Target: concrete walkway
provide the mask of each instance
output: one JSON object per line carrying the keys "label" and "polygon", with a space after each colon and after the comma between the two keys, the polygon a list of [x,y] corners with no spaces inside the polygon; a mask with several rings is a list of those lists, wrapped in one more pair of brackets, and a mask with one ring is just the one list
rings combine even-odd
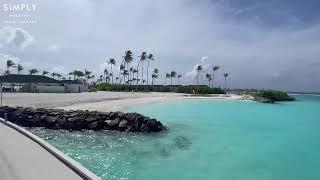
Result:
{"label": "concrete walkway", "polygon": [[1,122],[0,123],[0,179],[3,180],[58,180],[77,180],[84,179],[46,150],[34,141],[17,131],[12,128]]}

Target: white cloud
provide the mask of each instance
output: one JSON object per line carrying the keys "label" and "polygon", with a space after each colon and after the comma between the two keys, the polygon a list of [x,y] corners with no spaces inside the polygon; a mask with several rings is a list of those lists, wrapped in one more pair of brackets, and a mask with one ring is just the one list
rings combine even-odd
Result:
{"label": "white cloud", "polygon": [[68,73],[65,68],[64,66],[58,65],[60,66],[56,66],[49,70],[50,73],[55,72],[55,73],[66,74]]}
{"label": "white cloud", "polygon": [[61,49],[61,47],[59,45],[55,44],[51,45],[48,46],[48,51],[51,52],[55,52],[55,53],[60,51]]}
{"label": "white cloud", "polygon": [[5,27],[0,28],[0,48],[8,47],[9,48],[16,48],[23,49],[33,44],[34,40],[34,38],[29,32],[22,28],[17,28],[9,26],[5,26]]}
{"label": "white cloud", "polygon": [[207,60],[208,60],[208,56],[203,56],[201,59],[202,64],[203,63]]}

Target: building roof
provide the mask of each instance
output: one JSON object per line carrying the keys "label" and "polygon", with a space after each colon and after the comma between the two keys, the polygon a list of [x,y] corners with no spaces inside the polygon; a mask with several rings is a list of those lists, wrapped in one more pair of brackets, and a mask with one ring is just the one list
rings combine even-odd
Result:
{"label": "building roof", "polygon": [[8,75],[4,75],[0,76],[0,83],[61,83],[61,82],[52,78],[46,76],[38,75],[24,75],[14,74],[10,74]]}
{"label": "building roof", "polygon": [[79,80],[61,80],[60,82],[62,83],[69,84],[84,84]]}

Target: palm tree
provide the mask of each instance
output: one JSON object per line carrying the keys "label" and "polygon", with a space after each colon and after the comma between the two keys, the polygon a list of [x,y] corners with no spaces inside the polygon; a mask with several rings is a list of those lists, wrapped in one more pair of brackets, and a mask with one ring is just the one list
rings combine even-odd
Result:
{"label": "palm tree", "polygon": [[111,71],[112,75],[112,85],[113,83],[113,71],[112,66],[115,65],[116,65],[116,63],[115,59],[110,58],[108,62],[108,64],[110,64]]}
{"label": "palm tree", "polygon": [[172,78],[176,77],[177,73],[175,71],[171,71],[170,75],[171,81],[171,86],[172,84]]}
{"label": "palm tree", "polygon": [[212,79],[212,75],[208,73],[206,73],[206,78],[209,82],[208,86],[210,87],[210,83]]}
{"label": "palm tree", "polygon": [[215,75],[215,71],[217,71],[220,67],[216,65],[214,66],[212,66],[213,73],[212,76],[212,88],[213,86],[213,82]]}
{"label": "palm tree", "polygon": [[150,60],[154,60],[154,55],[153,54],[149,54],[148,57],[147,71],[147,86],[148,84],[148,76],[149,70],[148,72],[149,68],[149,62]]}
{"label": "palm tree", "polygon": [[[126,82],[125,77],[127,76],[129,68],[129,64],[133,61],[133,54],[131,50],[127,50],[129,51],[125,51],[125,55],[123,56],[123,60],[120,66],[120,70],[119,75],[123,74],[122,75],[124,79],[125,84]],[[127,70],[126,71],[126,72],[123,71]],[[120,81],[121,83],[121,80]]]}
{"label": "palm tree", "polygon": [[30,75],[33,75],[38,73],[38,70],[36,69],[32,69],[30,70],[29,71]]}
{"label": "palm tree", "polygon": [[58,77],[58,80],[60,80],[62,76],[61,74],[57,73],[56,72],[56,76]]}
{"label": "palm tree", "polygon": [[134,77],[133,73],[134,75],[133,71],[134,73],[134,68],[132,67],[130,67],[129,72],[129,76],[130,86],[133,78],[130,76],[133,75]]}
{"label": "palm tree", "polygon": [[[73,76],[73,80],[75,80],[76,76],[75,71],[73,71],[69,73],[69,76]],[[52,73],[51,75],[53,75]],[[54,76],[53,77],[54,79]],[[70,79],[70,78],[69,77],[69,79]]]}
{"label": "palm tree", "polygon": [[53,78],[58,74],[54,72],[53,72],[50,74],[52,77]]}
{"label": "palm tree", "polygon": [[156,78],[157,79],[158,78],[158,74],[153,73],[152,76],[152,86],[154,83]]}
{"label": "palm tree", "polygon": [[[147,58],[147,53],[145,52],[141,52],[143,53],[139,56],[137,56],[141,58],[140,59],[137,66],[137,70],[139,71],[139,67],[141,61],[142,64],[142,81],[143,79],[143,63]],[[138,72],[137,75],[137,79],[139,79],[138,76]]]}
{"label": "palm tree", "polygon": [[178,79],[178,85],[180,85],[180,78],[183,76],[180,74],[179,73],[177,77]]}
{"label": "palm tree", "polygon": [[[73,77],[74,75],[74,80],[77,78],[78,79],[86,75],[85,74],[85,73],[81,71],[77,70],[74,70],[72,73]],[[55,75],[57,75],[56,73]]]}
{"label": "palm tree", "polygon": [[224,73],[225,83],[225,95],[227,93],[226,90],[226,80],[229,74],[228,73]]}
{"label": "palm tree", "polygon": [[127,71],[129,69],[128,66],[133,60],[133,53],[129,50],[125,52],[124,60],[124,64],[128,65],[127,66]]}
{"label": "palm tree", "polygon": [[23,69],[23,66],[20,64],[17,65],[17,71],[19,75],[22,70],[23,72],[24,67]]}
{"label": "palm tree", "polygon": [[44,76],[48,74],[49,74],[49,72],[45,70],[43,70],[42,75]]}
{"label": "palm tree", "polygon": [[122,74],[124,82],[125,83],[130,82],[127,80],[126,82],[126,76],[130,75],[129,74],[128,70],[124,69],[121,74]]}
{"label": "palm tree", "polygon": [[96,76],[92,75],[88,75],[87,77],[88,81],[87,83],[89,84],[89,80],[94,78]]}
{"label": "palm tree", "polygon": [[153,71],[152,78],[152,86],[153,84],[156,78],[157,79],[159,76],[159,69],[155,68]]}
{"label": "palm tree", "polygon": [[125,77],[123,71],[124,73],[125,67],[124,63],[123,65],[122,63],[120,66],[120,72],[118,73],[122,74],[122,77],[120,80],[120,84],[122,80],[122,79],[123,78],[125,82]]}
{"label": "palm tree", "polygon": [[10,67],[14,67],[15,65],[15,64],[12,60],[8,59],[6,64],[7,68],[7,69],[6,73],[9,74],[10,74]]}
{"label": "palm tree", "polygon": [[170,73],[166,73],[165,76],[165,86],[166,84],[166,79],[167,79],[171,77],[171,74]]}
{"label": "palm tree", "polygon": [[81,71],[77,70],[76,71],[76,76],[81,79],[81,78],[85,76],[85,73]]}
{"label": "palm tree", "polygon": [[197,65],[196,69],[197,73],[197,86],[198,84],[198,80],[199,74],[202,69],[202,65]]}
{"label": "palm tree", "polygon": [[[134,77],[134,74],[137,73],[138,75],[138,70],[137,69],[133,69],[133,77]],[[133,81],[137,81],[137,79],[135,78],[132,78],[135,80]]]}
{"label": "palm tree", "polygon": [[87,83],[88,83],[89,78],[90,79],[92,71],[87,71],[89,70],[85,69],[84,75],[86,79]]}

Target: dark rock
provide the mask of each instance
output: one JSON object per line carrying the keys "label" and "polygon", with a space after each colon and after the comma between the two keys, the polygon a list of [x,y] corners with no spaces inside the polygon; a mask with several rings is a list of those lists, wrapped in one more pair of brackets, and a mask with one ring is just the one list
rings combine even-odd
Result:
{"label": "dark rock", "polygon": [[125,114],[122,112],[117,111],[116,114],[117,117],[123,117]]}
{"label": "dark rock", "polygon": [[31,120],[31,122],[36,123],[41,121],[40,116],[39,114],[35,114]]}
{"label": "dark rock", "polygon": [[118,125],[120,121],[119,117],[118,119],[117,117],[115,120],[108,121],[108,126],[115,127],[113,126],[118,126]]}
{"label": "dark rock", "polygon": [[73,112],[73,113],[68,114],[68,117],[73,117],[78,116],[78,113],[77,112]]}
{"label": "dark rock", "polygon": [[47,116],[45,120],[45,121],[49,123],[53,123],[56,122],[59,117],[60,116]]}
{"label": "dark rock", "polygon": [[142,132],[149,132],[150,130],[150,129],[146,124],[142,124],[140,130]]}
{"label": "dark rock", "polygon": [[5,112],[7,114],[8,120],[19,125],[27,127],[44,127],[52,129],[82,130],[85,129],[99,130],[102,129],[122,131],[135,132],[156,132],[167,129],[160,122],[150,118],[137,113],[130,113],[114,112],[106,113],[94,111],[64,111],[64,110],[37,108],[39,109],[29,108],[24,108],[20,107],[18,108],[5,106],[0,108],[0,116],[4,117]]}
{"label": "dark rock", "polygon": [[96,121],[97,119],[98,118],[91,116],[89,116],[84,120],[89,122],[93,121]]}
{"label": "dark rock", "polygon": [[41,120],[45,120],[47,117],[47,115],[45,114],[40,117]]}
{"label": "dark rock", "polygon": [[268,103],[272,104],[275,102],[272,100],[267,98],[261,97],[255,97],[254,100],[261,103]]}
{"label": "dark rock", "polygon": [[56,121],[60,124],[63,124],[67,122],[67,121],[66,117],[63,116],[61,117]]}
{"label": "dark rock", "polygon": [[61,112],[50,112],[49,115],[56,116],[61,114]]}
{"label": "dark rock", "polygon": [[157,132],[161,131],[163,129],[160,129],[158,125],[156,120],[155,119],[151,119],[153,120],[150,120],[146,122],[146,126],[152,131]]}
{"label": "dark rock", "polygon": [[88,128],[92,130],[97,129],[98,126],[98,122],[94,122],[90,124],[89,123]]}
{"label": "dark rock", "polygon": [[75,122],[79,120],[79,117],[77,116],[71,116],[73,117],[69,117],[67,120],[67,121],[73,123],[71,122]]}
{"label": "dark rock", "polygon": [[128,124],[128,121],[126,120],[121,120],[118,127],[121,128],[126,128]]}
{"label": "dark rock", "polygon": [[135,130],[135,128],[131,126],[128,126],[126,130],[128,132],[134,132]]}
{"label": "dark rock", "polygon": [[128,113],[123,117],[128,121],[134,121],[136,119],[137,115],[137,113]]}

